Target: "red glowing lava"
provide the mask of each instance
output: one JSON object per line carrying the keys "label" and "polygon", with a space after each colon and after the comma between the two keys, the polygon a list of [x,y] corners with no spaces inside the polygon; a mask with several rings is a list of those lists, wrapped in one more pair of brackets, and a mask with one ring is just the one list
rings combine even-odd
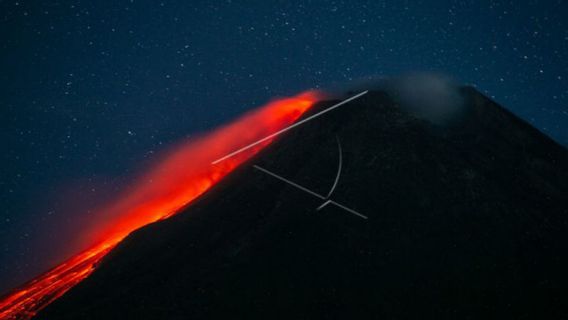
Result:
{"label": "red glowing lava", "polygon": [[133,231],[147,224],[169,217],[202,194],[221,179],[268,144],[270,141],[244,151],[215,165],[210,163],[230,152],[281,129],[294,122],[320,98],[317,92],[307,92],[294,97],[274,101],[261,108],[244,115],[236,121],[194,140],[179,145],[166,155],[163,160],[145,174],[136,179],[130,188],[114,202],[104,208],[102,216],[104,222],[96,223],[94,229],[85,231],[91,244],[88,248],[0,299],[0,319],[29,319],[39,311],[89,275],[94,269],[96,264],[126,236]]}

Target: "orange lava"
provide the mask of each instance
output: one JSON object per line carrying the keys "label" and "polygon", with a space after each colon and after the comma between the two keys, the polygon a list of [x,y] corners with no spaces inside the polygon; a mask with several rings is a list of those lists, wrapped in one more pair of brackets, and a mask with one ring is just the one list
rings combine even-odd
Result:
{"label": "orange lava", "polygon": [[317,92],[307,92],[297,96],[274,101],[241,117],[235,121],[201,137],[179,145],[169,152],[157,165],[134,181],[131,187],[115,201],[104,207],[98,220],[92,229],[83,231],[87,236],[80,240],[91,243],[85,250],[70,258],[54,268],[23,285],[0,299],[0,319],[30,319],[40,310],[91,274],[100,260],[131,232],[145,225],[170,216],[205,192],[212,186],[242,163],[250,158],[270,142],[265,142],[214,165],[211,162],[231,152],[268,135],[293,123],[320,98]]}

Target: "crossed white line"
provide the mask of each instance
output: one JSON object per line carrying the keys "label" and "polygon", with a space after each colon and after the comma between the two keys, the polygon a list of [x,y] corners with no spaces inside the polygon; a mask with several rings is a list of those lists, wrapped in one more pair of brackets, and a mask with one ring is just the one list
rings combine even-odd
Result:
{"label": "crossed white line", "polygon": [[272,172],[257,165],[253,165],[254,168],[267,174],[275,178],[295,187],[322,200],[327,200],[316,209],[319,210],[326,206],[326,205],[331,204],[343,209],[351,213],[364,219],[368,219],[368,217],[356,211],[338,203],[325,197],[298,184],[276,174]]}
{"label": "crossed white line", "polygon": [[[321,195],[309,189],[287,179],[272,172],[257,165],[253,165],[254,168],[305,192],[322,200],[326,201],[315,209],[319,211],[329,204],[334,205],[364,219],[368,219],[368,217],[356,211],[338,203],[330,199],[329,198],[337,186],[341,172],[342,164],[342,149],[338,138],[337,140],[339,151],[339,166],[337,174],[331,189],[326,196]],[[289,130],[299,126],[322,115],[366,94],[369,91],[363,91],[317,113],[280,130],[243,147],[228,154],[212,162],[213,165],[223,161],[235,155],[253,147],[272,138]]]}

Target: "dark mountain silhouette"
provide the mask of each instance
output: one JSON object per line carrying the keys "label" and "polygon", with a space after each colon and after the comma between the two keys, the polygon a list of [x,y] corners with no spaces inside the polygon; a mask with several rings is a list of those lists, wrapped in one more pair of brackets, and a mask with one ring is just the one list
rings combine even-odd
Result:
{"label": "dark mountain silhouette", "polygon": [[[415,117],[384,91],[372,91],[358,99],[282,135],[276,141],[189,206],[182,213],[134,232],[106,257],[93,274],[37,315],[37,319],[254,319],[373,318],[382,319],[431,318],[470,319],[488,316],[521,319],[568,318],[568,151],[469,86],[458,90],[465,104],[461,118],[443,126]],[[335,181],[338,164],[338,138],[342,151],[341,175],[331,199],[369,218],[365,219],[332,204],[316,210],[324,201],[253,167],[258,166],[325,196]],[[316,104],[311,113],[330,106],[337,101],[327,101]]]}

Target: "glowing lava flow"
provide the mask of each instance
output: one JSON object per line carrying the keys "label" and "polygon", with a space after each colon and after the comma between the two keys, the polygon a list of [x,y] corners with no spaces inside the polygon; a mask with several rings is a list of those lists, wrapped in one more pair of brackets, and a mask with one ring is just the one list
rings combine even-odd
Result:
{"label": "glowing lava flow", "polygon": [[261,108],[245,115],[236,121],[202,137],[183,144],[175,148],[155,167],[135,181],[132,187],[116,201],[105,207],[99,223],[94,223],[97,227],[93,230],[87,230],[89,244],[93,244],[86,250],[76,255],[0,299],[0,319],[28,319],[91,274],[98,262],[124,238],[133,231],[147,224],[169,217],[203,193],[238,166],[267,145],[270,141],[241,153],[215,165],[211,165],[212,161],[242,146],[261,138],[294,122],[319,99],[319,93],[308,92],[297,96],[272,102]]}

